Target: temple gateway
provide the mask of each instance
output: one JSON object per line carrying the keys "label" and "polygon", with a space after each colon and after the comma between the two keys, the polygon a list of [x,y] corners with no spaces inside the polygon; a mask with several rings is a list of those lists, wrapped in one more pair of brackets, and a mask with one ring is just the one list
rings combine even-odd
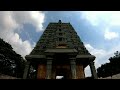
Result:
{"label": "temple gateway", "polygon": [[60,20],[57,22],[53,22],[49,23],[36,45],[30,54],[25,56],[25,57],[27,61],[23,77],[24,79],[28,79],[30,71],[30,67],[33,66],[34,66],[36,70],[35,77],[33,78],[40,79],[56,79],[57,76],[61,76],[65,79],[83,79],[85,78],[85,74],[84,70],[89,64],[91,72],[93,78],[97,80],[97,76],[94,64],[95,56],[91,55],[87,49],[85,47],[83,43],[70,23],[64,23]]}

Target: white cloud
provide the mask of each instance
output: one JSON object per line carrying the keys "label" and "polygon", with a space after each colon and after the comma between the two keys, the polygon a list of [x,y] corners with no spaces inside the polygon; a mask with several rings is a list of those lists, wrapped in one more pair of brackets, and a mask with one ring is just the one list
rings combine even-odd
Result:
{"label": "white cloud", "polygon": [[0,11],[0,31],[3,30],[10,30],[8,31],[13,30],[15,30],[18,26],[18,25],[15,20],[14,20],[12,16],[12,12],[7,11],[9,12],[4,11]]}
{"label": "white cloud", "polygon": [[101,24],[101,22],[110,26],[116,26],[120,25],[120,11],[82,11],[81,14],[82,14],[82,18],[88,20],[91,24],[95,26]]}
{"label": "white cloud", "polygon": [[104,36],[106,40],[109,40],[114,39],[119,37],[119,34],[115,32],[111,32],[107,29],[106,28]]}
{"label": "white cloud", "polygon": [[19,25],[25,25],[23,24],[27,23],[31,24],[36,27],[36,31],[42,31],[43,29],[43,25],[42,25],[44,22],[44,13],[40,11],[15,11],[14,13],[13,11],[13,16],[17,23],[19,23]]}
{"label": "white cloud", "polygon": [[23,41],[19,35],[19,34],[14,31],[18,29],[21,30],[22,27],[23,29],[23,25],[28,24],[30,24],[34,26],[35,28],[36,26],[36,31],[40,31],[43,30],[43,25],[42,25],[44,21],[44,14],[43,12],[35,11],[30,12],[32,11],[1,11],[0,14],[0,38],[2,38],[6,41],[10,43],[15,51],[19,54],[21,54],[23,57],[31,52],[32,49],[35,44],[33,45],[30,44],[29,40],[27,40]]}
{"label": "white cloud", "polygon": [[[23,56],[29,54],[31,51],[32,50],[32,46],[28,40],[22,41],[22,40],[17,33],[14,33],[11,37],[11,39],[9,41],[12,45],[13,46],[15,51],[19,53]],[[12,33],[11,32],[11,34],[12,34]]]}
{"label": "white cloud", "polygon": [[[102,32],[104,37],[105,37],[106,40],[109,40],[114,39],[119,37],[117,36],[119,36],[117,32],[111,32],[109,30],[112,29],[114,29],[111,27],[120,27],[120,11],[82,11],[80,12],[81,14],[81,18],[88,21],[89,23],[95,27],[95,30],[97,30],[97,28],[101,29],[100,33],[101,32]],[[107,29],[110,29],[108,30],[107,31],[106,29],[107,26]],[[104,31],[105,29],[105,33]]]}
{"label": "white cloud", "polygon": [[82,11],[81,14],[82,12],[82,17],[81,18],[88,20],[91,24],[95,26],[98,25],[98,17],[96,17],[98,14],[99,16],[99,14],[95,12],[90,12],[92,11],[88,12],[90,11]]}

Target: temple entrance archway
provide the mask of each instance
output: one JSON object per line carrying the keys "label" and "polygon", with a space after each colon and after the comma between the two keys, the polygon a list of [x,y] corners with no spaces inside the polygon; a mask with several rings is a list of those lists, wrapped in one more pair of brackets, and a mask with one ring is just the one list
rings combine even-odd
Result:
{"label": "temple entrance archway", "polygon": [[61,69],[56,69],[56,80],[58,76],[59,79],[70,79],[70,71],[69,70],[64,68],[59,68]]}

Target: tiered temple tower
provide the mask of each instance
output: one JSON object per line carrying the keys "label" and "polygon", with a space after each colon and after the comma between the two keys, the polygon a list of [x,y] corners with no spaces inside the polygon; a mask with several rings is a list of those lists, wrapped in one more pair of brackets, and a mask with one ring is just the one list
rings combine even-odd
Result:
{"label": "tiered temple tower", "polygon": [[97,79],[97,76],[94,64],[95,56],[91,55],[87,49],[85,47],[83,43],[70,23],[64,23],[59,20],[59,22],[55,23],[49,23],[49,24],[41,36],[39,40],[34,48],[30,54],[25,57],[27,61],[23,77],[24,79],[28,78],[28,77],[30,70],[30,66],[32,65],[36,67],[36,79],[56,79],[56,76],[63,76],[65,80],[66,79],[84,79],[85,77],[85,75],[84,70],[86,66],[90,65],[91,73],[94,79]]}

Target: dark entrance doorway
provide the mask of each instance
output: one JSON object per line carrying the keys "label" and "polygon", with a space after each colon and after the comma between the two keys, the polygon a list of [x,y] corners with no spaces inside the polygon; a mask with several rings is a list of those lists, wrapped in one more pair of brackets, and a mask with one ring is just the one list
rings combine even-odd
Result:
{"label": "dark entrance doorway", "polygon": [[54,66],[55,74],[56,79],[70,79],[71,75],[70,64],[69,65],[70,61],[69,63],[69,58],[67,54],[65,53],[59,53],[55,54],[55,61],[53,63],[55,67]]}
{"label": "dark entrance doorway", "polygon": [[56,69],[56,79],[69,79],[70,77],[70,71],[68,69],[64,68],[58,68],[60,69]]}

